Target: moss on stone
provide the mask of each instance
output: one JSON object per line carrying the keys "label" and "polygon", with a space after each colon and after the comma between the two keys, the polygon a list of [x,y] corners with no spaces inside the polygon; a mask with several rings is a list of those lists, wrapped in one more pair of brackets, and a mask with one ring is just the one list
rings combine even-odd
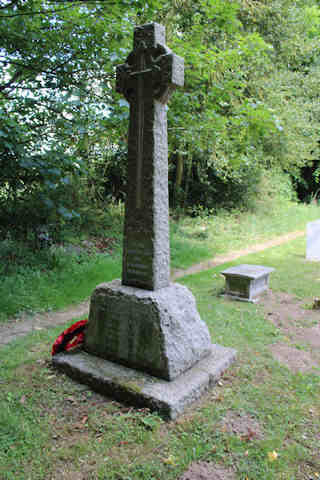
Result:
{"label": "moss on stone", "polygon": [[135,382],[131,380],[127,382],[121,382],[120,386],[127,390],[136,393],[142,393],[142,386]]}

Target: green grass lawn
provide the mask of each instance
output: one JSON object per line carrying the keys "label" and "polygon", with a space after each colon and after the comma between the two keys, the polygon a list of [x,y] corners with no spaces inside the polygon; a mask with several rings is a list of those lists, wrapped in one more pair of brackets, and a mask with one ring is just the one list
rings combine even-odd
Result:
{"label": "green grass lawn", "polygon": [[[89,297],[96,285],[102,282],[111,280],[121,275],[121,237],[119,224],[120,220],[117,218],[117,229],[104,232],[106,240],[114,239],[113,253],[70,255],[59,249],[52,252],[43,251],[33,254],[22,245],[7,245],[5,241],[0,246],[0,322],[6,322],[11,317],[16,316],[23,312],[33,313],[34,312],[60,309],[80,302]],[[305,230],[307,222],[320,217],[319,206],[289,203],[284,201],[261,206],[256,212],[236,213],[221,212],[215,215],[195,218],[186,217],[171,221],[171,267],[176,268],[186,268],[195,263],[212,258],[216,255],[238,249],[273,238],[281,234],[297,230]]]}
{"label": "green grass lawn", "polygon": [[[319,370],[309,373],[293,373],[273,358],[268,345],[289,340],[268,320],[261,305],[231,301],[219,295],[225,283],[219,272],[229,266],[242,263],[260,264],[275,267],[275,272],[271,274],[271,287],[274,292],[284,291],[298,297],[309,304],[313,296],[320,296],[319,263],[305,261],[305,239],[300,239],[179,280],[192,290],[197,300],[199,312],[208,325],[214,342],[238,349],[237,362],[228,369],[219,384],[175,422],[166,423],[155,414],[143,409],[137,410],[92,393],[87,387],[78,385],[50,367],[50,351],[52,343],[63,327],[37,332],[0,350],[0,480],[56,480],[60,479],[121,480],[176,480],[193,462],[206,461],[232,468],[237,480],[300,480],[320,478],[320,385]],[[251,420],[249,435],[242,435],[225,427],[227,418]]]}
{"label": "green grass lawn", "polygon": [[307,222],[320,218],[320,208],[316,205],[309,205],[284,202],[274,203],[270,202],[262,205],[256,212],[222,212],[216,215],[192,218],[184,217],[178,222],[173,222],[171,226],[171,263],[174,268],[187,268],[193,264],[233,250],[237,250],[258,243],[262,242],[286,233],[306,229]]}

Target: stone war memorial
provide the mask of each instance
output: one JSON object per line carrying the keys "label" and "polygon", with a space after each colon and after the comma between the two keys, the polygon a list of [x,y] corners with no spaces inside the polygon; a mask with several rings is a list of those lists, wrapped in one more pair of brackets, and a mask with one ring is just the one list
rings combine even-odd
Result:
{"label": "stone war memorial", "polygon": [[184,61],[165,45],[165,29],[161,24],[151,23],[135,28],[133,49],[124,63],[117,67],[116,88],[130,103],[130,115],[128,149],[128,189],[126,198],[122,279],[98,285],[91,296],[89,318],[82,347],[69,352],[59,353],[53,357],[53,364],[76,380],[88,385],[93,389],[108,396],[130,404],[147,407],[158,412],[165,418],[173,419],[214,384],[225,369],[234,361],[236,354],[235,350],[212,344],[207,326],[200,318],[193,295],[186,287],[170,281],[169,217],[168,204],[168,153],[166,104],[175,88],[184,86]]}

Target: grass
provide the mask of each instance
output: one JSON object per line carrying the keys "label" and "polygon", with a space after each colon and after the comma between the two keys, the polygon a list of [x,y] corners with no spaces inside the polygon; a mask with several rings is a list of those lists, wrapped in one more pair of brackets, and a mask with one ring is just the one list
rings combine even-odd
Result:
{"label": "grass", "polygon": [[[33,254],[23,245],[6,241],[0,244],[1,273],[0,282],[0,322],[5,322],[13,316],[17,316],[23,312],[34,313],[32,312],[60,309],[72,304],[78,303],[89,297],[94,287],[100,283],[121,276],[121,239],[120,216],[115,212],[115,227],[110,224],[110,228],[106,230],[102,240],[113,241],[112,254],[109,248],[105,254],[90,254],[72,255],[57,249],[50,251],[41,251]],[[281,234],[300,229],[305,229],[306,223],[319,217],[319,206],[296,204],[282,201],[273,205],[259,207],[255,213],[229,213],[223,211],[216,215],[193,218],[188,217],[171,221],[171,266],[177,268],[186,268],[195,263],[235,249],[239,249],[272,238]],[[78,240],[73,238],[73,243]]]}
{"label": "grass", "polygon": [[243,248],[253,244],[262,242],[283,234],[299,230],[305,230],[307,222],[318,219],[320,212],[319,206],[300,204],[281,201],[263,204],[253,212],[232,212],[222,211],[216,215],[192,218],[187,216],[172,224],[171,245],[171,266],[178,268],[186,268],[200,261],[212,258],[216,255]]}
{"label": "grass", "polygon": [[[37,332],[0,350],[0,480],[53,480],[81,478],[91,480],[176,480],[192,462],[206,461],[232,468],[238,480],[316,480],[320,475],[320,401],[320,378],[317,373],[295,374],[273,359],[267,345],[284,340],[282,333],[266,319],[260,305],[229,301],[219,295],[224,282],[219,272],[228,266],[243,263],[255,263],[276,267],[275,272],[271,274],[271,286],[274,291],[287,291],[308,302],[311,296],[319,294],[319,263],[305,262],[305,243],[303,238],[179,280],[190,288],[196,297],[201,317],[207,322],[214,342],[238,349],[238,359],[215,388],[175,422],[166,423],[158,416],[142,409],[136,410],[95,394],[84,386],[80,386],[50,367],[50,346],[63,327]],[[254,430],[247,436],[228,431],[222,426],[230,414],[254,419],[260,430],[260,438]]]}
{"label": "grass", "polygon": [[13,274],[3,278],[0,283],[0,321],[4,322],[9,318],[22,312],[32,313],[38,311],[44,311],[60,309],[69,305],[78,303],[87,298],[97,284],[119,277],[120,273],[120,258],[119,254],[111,256],[107,255],[78,256],[59,253],[59,264],[50,269],[26,268],[21,268]]}

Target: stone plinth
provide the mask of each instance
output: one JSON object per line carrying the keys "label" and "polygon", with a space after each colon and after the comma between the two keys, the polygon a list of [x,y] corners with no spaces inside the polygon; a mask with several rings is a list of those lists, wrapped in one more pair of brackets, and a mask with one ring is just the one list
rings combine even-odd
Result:
{"label": "stone plinth", "polygon": [[119,279],[111,282],[98,285],[92,295],[91,299],[89,320],[85,335],[84,350],[94,355],[144,371],[163,379],[172,380],[190,368],[197,362],[209,354],[211,350],[210,334],[206,325],[200,318],[193,295],[186,287],[176,284],[154,291],[150,291],[122,285]]}
{"label": "stone plinth", "polygon": [[143,407],[147,407],[157,412],[166,419],[174,419],[183,412],[185,408],[201,397],[203,393],[214,385],[221,375],[235,359],[236,355],[235,350],[217,345],[212,345],[208,356],[174,380],[170,381],[163,380],[133,369],[85,353],[81,348],[73,352],[59,354],[53,357],[53,364],[74,379],[87,385],[94,390],[128,404]]}
{"label": "stone plinth", "polygon": [[242,264],[242,265],[231,267],[221,272],[221,274],[225,276],[226,281],[225,290],[225,294],[231,296],[236,299],[252,302],[257,301],[257,297],[268,288],[269,274],[274,271],[274,268],[266,267],[258,265],[254,265]]}
{"label": "stone plinth", "polygon": [[320,261],[320,220],[315,221],[307,223],[307,243],[306,256],[307,260]]}

